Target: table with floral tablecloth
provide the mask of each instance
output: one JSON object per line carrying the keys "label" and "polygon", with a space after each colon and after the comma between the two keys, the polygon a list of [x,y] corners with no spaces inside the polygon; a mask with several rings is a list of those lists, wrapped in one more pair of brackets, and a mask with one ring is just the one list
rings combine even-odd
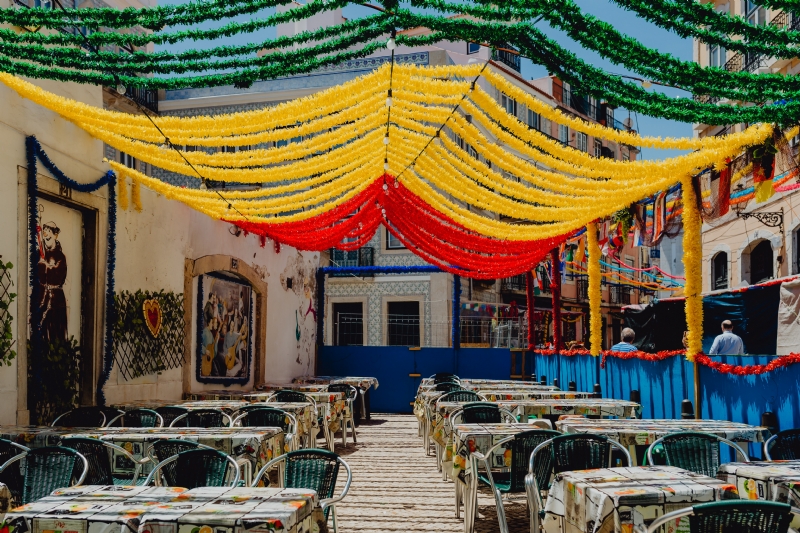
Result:
{"label": "table with floral tablecloth", "polygon": [[[318,409],[320,409],[319,416],[324,416],[328,423],[328,427],[331,432],[335,432],[339,430],[342,422],[342,418],[346,412],[348,405],[344,398],[344,393],[336,392],[316,392],[308,391],[302,393],[315,401]],[[264,392],[260,393],[250,393],[244,397],[251,402],[262,402],[267,400],[273,394],[270,392]],[[274,402],[269,401],[270,405]]]}
{"label": "table with floral tablecloth", "polygon": [[[248,479],[266,463],[288,451],[283,429],[275,427],[191,428],[172,427],[170,428],[105,428],[81,429],[73,428],[63,437],[76,437],[95,438],[110,442],[123,448],[139,459],[149,456],[152,442],[163,439],[178,439],[195,442],[214,448],[234,457],[243,468],[242,477]],[[123,477],[133,474],[133,465],[123,456],[117,452],[112,452],[112,473],[116,476]],[[143,464],[142,475],[147,475],[155,465],[151,462]]]}
{"label": "table with floral tablecloth", "polygon": [[771,500],[787,502],[796,507],[800,505],[800,460],[792,460],[790,461],[756,461],[748,463],[737,462],[722,464],[718,470],[717,477],[736,486],[742,498],[756,500]]}
{"label": "table with floral tablecloth", "polygon": [[119,409],[125,411],[136,409],[156,409],[162,407],[182,407],[190,410],[205,409],[219,409],[225,412],[229,415],[239,409],[251,403],[240,398],[236,400],[232,399],[224,400],[142,400],[112,405],[113,408]]}
{"label": "table with floral tablecloth", "polygon": [[574,415],[608,417],[629,418],[638,418],[641,414],[641,404],[624,400],[591,398],[563,399],[544,398],[535,400],[501,401],[496,402],[501,406],[525,418],[532,416],[540,418],[548,416],[553,417],[564,415]]}
{"label": "table with floral tablecloth", "polygon": [[522,400],[557,399],[564,399],[568,400],[592,398],[594,393],[573,391],[547,390],[539,390],[532,389],[528,390],[482,390],[477,392],[491,402]]}
{"label": "table with floral tablecloth", "polygon": [[325,522],[317,504],[316,491],[306,489],[203,487],[190,490],[178,487],[158,487],[94,486],[90,485],[55,490],[51,495],[13,510],[6,515],[4,526],[8,532],[53,533],[100,533],[108,531],[127,531],[137,533],[310,533],[319,530],[319,525]]}
{"label": "table with floral tablecloth", "polygon": [[[652,466],[648,467],[625,467],[565,472],[556,475],[551,485],[545,505],[545,515],[543,523],[545,533],[599,533],[643,531],[643,527],[664,514],[700,503],[739,498],[734,484],[671,466]],[[684,519],[679,525],[668,524],[664,533],[675,533],[688,530],[688,520]]]}
{"label": "table with floral tablecloth", "polygon": [[770,432],[766,427],[756,426],[721,420],[682,420],[660,419],[593,419],[571,418],[556,422],[556,428],[565,433],[590,433],[604,435],[627,447],[638,445],[647,445],[664,436],[673,433],[687,431],[694,431],[712,434],[737,442],[763,442],[770,437]]}
{"label": "table with floral tablecloth", "polygon": [[184,394],[184,399],[187,401],[221,400],[237,400],[241,401],[247,395],[252,394],[252,391],[232,390],[208,390],[201,392]]}
{"label": "table with floral tablecloth", "polygon": [[293,383],[302,384],[316,384],[325,385],[333,383],[341,383],[348,384],[366,391],[371,388],[377,389],[379,385],[378,379],[374,377],[344,376],[303,376],[292,379]]}

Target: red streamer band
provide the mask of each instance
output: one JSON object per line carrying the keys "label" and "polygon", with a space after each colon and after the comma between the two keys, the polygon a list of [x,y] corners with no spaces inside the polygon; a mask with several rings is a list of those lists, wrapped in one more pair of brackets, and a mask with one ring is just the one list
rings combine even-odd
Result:
{"label": "red streamer band", "polygon": [[333,210],[303,221],[270,224],[265,222],[235,222],[244,230],[262,237],[267,237],[302,250],[322,250],[332,248],[354,250],[368,243],[381,223],[411,251],[444,271],[467,277],[482,279],[498,279],[523,273],[535,267],[553,247],[557,247],[569,237],[571,233],[548,239],[525,241],[508,241],[487,237],[470,230],[433,208],[389,175],[383,175],[361,193]]}
{"label": "red streamer band", "polygon": [[[600,367],[605,368],[607,358],[611,357],[625,360],[636,359],[652,362],[656,362],[680,355],[685,355],[685,350],[660,351],[654,354],[646,352],[640,351],[622,352],[609,350],[605,350],[600,352],[602,357]],[[591,356],[590,350],[583,349],[563,350],[547,349],[549,350],[536,350],[535,353],[546,355],[561,355],[569,357],[580,355]]]}
{"label": "red streamer band", "polygon": [[740,376],[757,375],[768,373],[800,362],[800,353],[793,353],[787,355],[778,357],[765,365],[732,365],[714,361],[709,357],[705,355],[698,355],[694,357],[697,363],[710,368],[715,371],[723,374]]}

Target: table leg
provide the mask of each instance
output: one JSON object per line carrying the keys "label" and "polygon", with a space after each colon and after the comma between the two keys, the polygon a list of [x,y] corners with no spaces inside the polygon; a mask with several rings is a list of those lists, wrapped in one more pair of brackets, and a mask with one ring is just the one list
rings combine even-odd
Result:
{"label": "table leg", "polygon": [[366,420],[370,420],[371,418],[370,397],[370,391],[368,388],[365,392],[364,398],[365,406],[365,416]]}

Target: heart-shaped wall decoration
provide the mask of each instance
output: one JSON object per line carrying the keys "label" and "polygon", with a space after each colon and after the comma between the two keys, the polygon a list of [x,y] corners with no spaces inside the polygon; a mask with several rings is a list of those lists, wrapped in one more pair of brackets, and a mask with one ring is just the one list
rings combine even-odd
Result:
{"label": "heart-shaped wall decoration", "polygon": [[157,299],[149,299],[143,301],[143,312],[146,325],[153,337],[157,337],[161,328],[162,320],[162,309]]}

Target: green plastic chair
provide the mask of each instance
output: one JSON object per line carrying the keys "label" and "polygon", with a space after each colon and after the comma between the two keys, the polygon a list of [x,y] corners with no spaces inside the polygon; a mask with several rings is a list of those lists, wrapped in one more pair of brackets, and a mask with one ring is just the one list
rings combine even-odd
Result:
{"label": "green plastic chair", "polygon": [[122,414],[122,411],[112,408],[97,406],[82,406],[62,414],[55,419],[50,426],[55,427],[104,427],[113,419]]}
{"label": "green plastic chair", "polygon": [[680,432],[667,435],[655,441],[648,447],[647,454],[648,464],[654,464],[653,451],[659,445],[663,448],[666,464],[711,477],[715,477],[721,463],[720,454],[720,443],[724,443],[731,447],[743,458],[744,462],[750,462],[749,458],[745,451],[734,442],[716,435],[698,432]]}
{"label": "green plastic chair", "polygon": [[[15,502],[19,502],[23,491],[24,479],[18,464],[0,472],[0,482],[6,485],[9,489]],[[30,448],[14,442],[4,439],[0,439],[0,465],[4,464],[8,461],[20,454],[30,451]]]}
{"label": "green plastic chair", "polygon": [[443,382],[460,382],[460,378],[456,375],[452,373],[437,373],[433,375],[428,379],[432,379],[434,384],[437,384]]}
{"label": "green plastic chair", "polygon": [[154,409],[162,418],[166,427],[170,426],[173,421],[178,417],[189,412],[189,409],[183,407],[175,406],[162,406]]}
{"label": "green plastic chair", "polygon": [[[149,451],[152,461],[157,464],[184,451],[193,450],[200,448],[207,449],[214,449],[208,446],[200,444],[197,442],[179,439],[161,439],[153,442]],[[176,466],[173,462],[162,466],[162,475],[165,485],[170,486],[178,486],[175,471]]]}
{"label": "green plastic chair", "polygon": [[160,462],[151,472],[143,485],[149,485],[160,471],[166,466],[174,463],[174,483],[169,486],[178,486],[190,489],[201,487],[221,487],[226,486],[225,481],[229,467],[233,468],[234,474],[230,487],[238,487],[241,476],[239,466],[233,458],[219,450],[209,449],[204,447],[181,452]]}
{"label": "green plastic chair", "polygon": [[787,504],[768,501],[754,500],[727,500],[697,505],[668,513],[654,520],[647,529],[647,533],[656,533],[661,531],[661,527],[666,523],[675,522],[683,517],[689,517],[689,533],[787,533],[793,515],[800,515],[800,509],[794,508]]}
{"label": "green plastic chair", "polygon": [[[144,478],[140,478],[141,469],[143,464],[152,460],[148,457],[138,460],[130,453],[123,448],[108,442],[92,438],[71,437],[62,439],[59,446],[75,449],[88,460],[88,471],[84,483],[88,485],[133,485],[142,484]],[[131,477],[114,477],[111,459],[114,451],[117,451],[116,461],[129,461],[128,466],[133,469]]]}
{"label": "green plastic chair", "polygon": [[164,419],[157,411],[149,409],[133,409],[122,414],[116,417],[107,424],[108,427],[115,427],[119,426],[124,427],[151,428],[160,427],[164,427]]}
{"label": "green plastic chair", "polygon": [[285,432],[285,441],[290,449],[295,449],[298,444],[296,437],[297,422],[296,417],[292,414],[280,409],[265,406],[263,404],[256,408],[251,408],[242,413],[238,411],[234,415],[234,426],[249,427],[279,427]]}
{"label": "green plastic chair", "polygon": [[[475,457],[484,464],[485,474],[478,473],[479,481],[490,486],[495,497],[497,509],[498,520],[501,533],[509,532],[503,505],[503,494],[527,493],[527,488],[525,479],[528,473],[529,461],[534,450],[541,444],[561,435],[558,431],[550,430],[529,430],[504,439],[496,444],[484,454],[477,452],[471,452]],[[508,466],[510,472],[498,472],[492,473],[489,461],[495,451],[501,447],[511,450],[511,462]],[[546,454],[541,454],[540,459],[535,466],[535,473],[539,487],[548,485],[551,468],[550,457]],[[457,516],[459,510],[457,504]]]}
{"label": "green plastic chair", "polygon": [[[256,487],[264,475],[273,465],[285,461],[282,488],[295,488],[315,490],[320,498],[319,505],[323,509],[326,521],[330,512],[333,518],[333,531],[337,531],[335,504],[343,499],[348,493],[352,479],[351,467],[336,454],[327,450],[317,449],[309,449],[289,452],[272,460],[262,467],[255,477],[251,486]],[[340,495],[333,497],[340,465],[344,467],[347,473],[347,478]]]}
{"label": "green plastic chair", "polygon": [[345,414],[343,417],[341,430],[342,432],[342,442],[343,446],[347,446],[347,428],[349,424],[352,432],[353,443],[357,443],[356,425],[354,416],[355,412],[355,402],[358,397],[358,391],[354,386],[343,383],[335,383],[328,386],[327,391],[335,393],[343,393],[347,407]]}
{"label": "green plastic chair", "polygon": [[[323,433],[328,448],[333,452],[334,446],[333,437],[323,414],[319,412],[316,401],[311,397],[300,391],[285,389],[273,392],[266,400],[266,402],[306,403],[310,403],[313,405],[314,415],[317,420],[317,426]],[[309,435],[307,446],[311,447],[315,446],[316,439],[316,435]]]}
{"label": "green plastic chair", "polygon": [[790,429],[778,433],[769,438],[764,444],[764,456],[767,461],[780,460],[795,460],[800,459],[800,429]]}
{"label": "green plastic chair", "polygon": [[[82,484],[87,475],[89,468],[88,460],[75,449],[58,446],[49,446],[34,449],[19,454],[6,461],[0,468],[0,473],[9,468],[15,468],[14,463],[25,459],[22,468],[23,485],[19,503],[24,505],[48,495],[59,488]],[[73,472],[80,472],[75,478]],[[82,463],[82,470],[77,466]],[[73,479],[78,480],[72,484]]]}
{"label": "green plastic chair", "polygon": [[462,408],[453,412],[449,418],[450,424],[454,426],[459,422],[467,424],[495,424],[502,423],[504,416],[508,421],[517,422],[516,418],[511,412],[495,403],[487,402],[474,402],[465,404]]}
{"label": "green plastic chair", "polygon": [[220,409],[197,409],[195,410],[189,410],[188,412],[177,417],[170,423],[170,427],[190,427],[209,428],[230,427],[233,425],[233,421],[229,415]]}
{"label": "green plastic chair", "polygon": [[434,390],[438,392],[443,392],[445,393],[454,391],[463,390],[463,387],[459,383],[453,382],[440,382],[434,386]]}
{"label": "green plastic chair", "polygon": [[627,466],[632,465],[632,460],[627,449],[617,442],[602,435],[580,433],[557,436],[538,445],[531,454],[528,465],[528,473],[525,478],[531,522],[531,531],[539,531],[540,521],[544,513],[544,503],[542,497],[542,490],[549,490],[551,480],[554,475],[567,471],[606,468],[610,467],[612,448],[620,449],[627,462]]}

